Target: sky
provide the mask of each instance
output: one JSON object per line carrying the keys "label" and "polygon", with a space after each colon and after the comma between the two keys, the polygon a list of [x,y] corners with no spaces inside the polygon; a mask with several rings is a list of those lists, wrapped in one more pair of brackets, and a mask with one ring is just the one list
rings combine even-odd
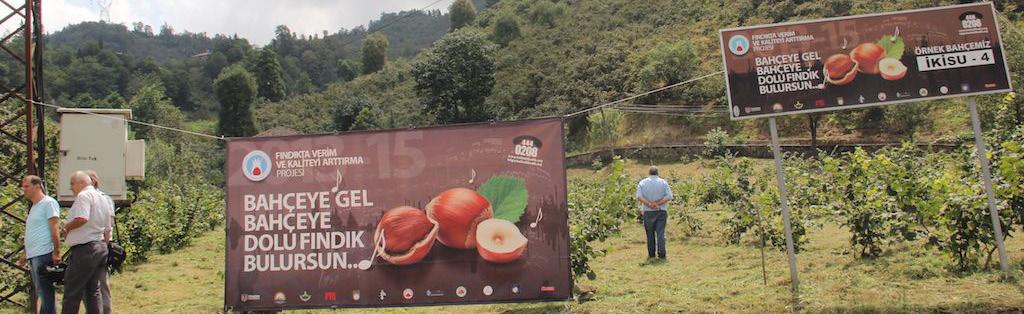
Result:
{"label": "sky", "polygon": [[257,45],[266,45],[274,36],[274,30],[277,25],[286,25],[294,32],[301,34],[321,33],[326,29],[330,34],[342,29],[351,29],[377,18],[384,12],[397,12],[402,10],[421,9],[435,2],[440,1],[427,9],[446,11],[452,0],[296,0],[288,1],[274,0],[85,0],[44,0],[42,11],[45,32],[50,33],[63,29],[67,25],[100,20],[101,4],[109,3],[109,22],[124,24],[131,28],[131,24],[140,21],[152,27],[154,32],[158,32],[162,24],[169,24],[177,34],[184,31],[197,33],[238,35]]}

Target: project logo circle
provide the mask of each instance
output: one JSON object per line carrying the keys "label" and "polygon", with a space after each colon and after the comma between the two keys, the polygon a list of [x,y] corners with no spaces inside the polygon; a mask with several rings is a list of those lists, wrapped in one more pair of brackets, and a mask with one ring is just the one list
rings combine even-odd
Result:
{"label": "project logo circle", "polygon": [[254,150],[247,154],[243,159],[243,173],[248,180],[256,182],[266,179],[271,174],[272,166],[269,156],[265,152],[258,150]]}
{"label": "project logo circle", "polygon": [[740,56],[747,54],[750,49],[750,43],[749,39],[745,36],[741,34],[736,34],[731,37],[728,42],[728,46],[730,51],[735,55]]}

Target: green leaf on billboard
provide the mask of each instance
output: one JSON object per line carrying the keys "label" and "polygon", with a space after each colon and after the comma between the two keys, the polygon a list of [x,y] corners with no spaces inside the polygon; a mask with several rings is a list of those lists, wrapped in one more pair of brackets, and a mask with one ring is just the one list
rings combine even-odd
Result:
{"label": "green leaf on billboard", "polygon": [[901,59],[904,53],[905,47],[904,41],[902,37],[898,37],[887,35],[881,38],[877,43],[879,45],[886,51],[886,56],[892,58],[897,59]]}
{"label": "green leaf on billboard", "polygon": [[509,176],[494,176],[487,181],[476,190],[490,202],[494,214],[494,218],[502,219],[517,223],[525,211],[528,195],[524,180],[520,178]]}

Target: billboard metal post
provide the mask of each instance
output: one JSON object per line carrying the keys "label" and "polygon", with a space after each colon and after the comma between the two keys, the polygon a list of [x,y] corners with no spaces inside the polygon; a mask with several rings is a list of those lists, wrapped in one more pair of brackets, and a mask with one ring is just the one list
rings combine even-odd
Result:
{"label": "billboard metal post", "polygon": [[1001,269],[1005,276],[1009,277],[1010,273],[1000,220],[999,210],[996,204],[991,175],[991,167],[987,157],[986,150],[980,125],[980,121],[977,109],[977,105],[974,97],[967,97],[967,102],[970,113],[978,159],[981,169],[981,175],[987,196],[987,202],[993,226],[994,233],[999,255]]}
{"label": "billboard metal post", "polygon": [[791,225],[791,218],[788,201],[787,191],[785,186],[785,182],[781,157],[781,151],[778,139],[776,120],[775,117],[770,117],[769,121],[774,162],[776,173],[776,179],[779,190],[781,211],[783,216],[784,225],[784,229],[792,289],[794,295],[798,295],[799,291],[799,282],[797,268],[797,264]]}

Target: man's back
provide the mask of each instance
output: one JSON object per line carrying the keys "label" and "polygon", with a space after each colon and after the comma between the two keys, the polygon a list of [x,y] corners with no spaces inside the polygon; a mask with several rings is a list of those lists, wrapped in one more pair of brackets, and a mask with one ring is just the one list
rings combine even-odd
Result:
{"label": "man's back", "polygon": [[[649,201],[657,201],[672,198],[672,193],[669,185],[667,181],[655,175],[652,175],[640,181],[637,188],[637,197],[640,197]],[[652,208],[642,205],[642,209],[646,211],[657,210],[667,210],[667,204],[663,204],[657,208]]]}

